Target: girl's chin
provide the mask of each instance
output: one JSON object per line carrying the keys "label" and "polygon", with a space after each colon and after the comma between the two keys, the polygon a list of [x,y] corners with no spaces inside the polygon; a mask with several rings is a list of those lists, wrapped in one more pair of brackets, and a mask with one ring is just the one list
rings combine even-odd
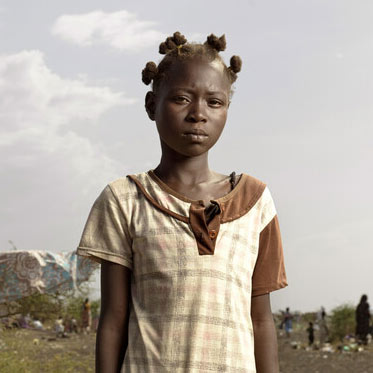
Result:
{"label": "girl's chin", "polygon": [[162,145],[162,155],[168,157],[172,162],[172,158],[178,159],[180,157],[198,157],[208,153],[208,152],[214,144],[206,142],[208,141],[190,140],[188,136],[188,140],[184,140],[181,144],[180,142],[177,146],[172,146],[163,142]]}

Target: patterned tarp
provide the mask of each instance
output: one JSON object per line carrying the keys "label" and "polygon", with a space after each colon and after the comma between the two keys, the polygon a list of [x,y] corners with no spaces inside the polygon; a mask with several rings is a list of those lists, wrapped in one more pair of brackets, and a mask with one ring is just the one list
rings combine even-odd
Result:
{"label": "patterned tarp", "polygon": [[0,304],[16,300],[30,295],[34,293],[52,293],[75,289],[83,282],[88,280],[97,267],[96,263],[76,255],[76,252],[60,253],[59,254],[45,251],[9,251],[7,252],[0,252]]}

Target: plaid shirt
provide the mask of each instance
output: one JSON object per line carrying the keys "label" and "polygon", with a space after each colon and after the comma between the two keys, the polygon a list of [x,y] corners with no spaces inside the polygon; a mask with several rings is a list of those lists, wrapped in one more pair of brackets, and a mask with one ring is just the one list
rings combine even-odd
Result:
{"label": "plaid shirt", "polygon": [[212,202],[217,206],[217,213],[207,225],[202,201],[192,201],[172,190],[150,171],[120,179],[109,184],[94,203],[84,230],[78,250],[78,254],[97,260],[106,260],[123,265],[131,269],[131,295],[129,329],[129,342],[122,369],[125,373],[142,373],[227,372],[244,373],[255,372],[254,343],[252,324],[250,313],[252,296],[264,294],[286,286],[286,281],[281,240],[275,207],[268,188],[260,181],[248,175],[243,174],[236,186],[229,194]]}

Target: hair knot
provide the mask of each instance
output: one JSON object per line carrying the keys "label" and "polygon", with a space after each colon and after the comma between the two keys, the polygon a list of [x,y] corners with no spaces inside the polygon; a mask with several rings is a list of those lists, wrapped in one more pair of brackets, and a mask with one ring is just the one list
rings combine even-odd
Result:
{"label": "hair knot", "polygon": [[172,37],[167,37],[166,41],[161,43],[159,47],[159,53],[162,54],[166,54],[178,48],[180,49],[182,45],[186,43],[188,41],[187,40],[184,35],[183,35],[178,31],[174,33]]}
{"label": "hair knot", "polygon": [[207,38],[207,40],[205,44],[209,45],[212,48],[218,51],[218,52],[223,51],[226,49],[226,41],[224,33],[220,38],[219,38],[213,34],[210,34]]}
{"label": "hair knot", "polygon": [[184,35],[183,35],[178,31],[173,34],[173,39],[176,45],[179,46],[180,46],[186,43],[187,41],[187,40]]}
{"label": "hair knot", "polygon": [[241,71],[242,63],[242,61],[240,57],[235,55],[231,57],[230,62],[230,69],[235,73],[237,73]]}
{"label": "hair knot", "polygon": [[154,78],[155,78],[158,73],[158,69],[156,64],[153,62],[148,62],[145,67],[142,71],[142,81],[147,85],[149,85]]}

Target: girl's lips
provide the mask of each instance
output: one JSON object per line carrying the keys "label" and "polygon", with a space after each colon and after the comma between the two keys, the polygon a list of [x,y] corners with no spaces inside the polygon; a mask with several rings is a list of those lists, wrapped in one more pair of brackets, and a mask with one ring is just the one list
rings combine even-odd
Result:
{"label": "girl's lips", "polygon": [[187,131],[183,134],[186,135],[191,135],[204,136],[208,136],[206,132],[200,129],[192,129]]}
{"label": "girl's lips", "polygon": [[201,142],[207,139],[208,137],[208,135],[204,132],[196,132],[192,131],[194,132],[187,132],[183,134],[183,137],[193,142]]}

